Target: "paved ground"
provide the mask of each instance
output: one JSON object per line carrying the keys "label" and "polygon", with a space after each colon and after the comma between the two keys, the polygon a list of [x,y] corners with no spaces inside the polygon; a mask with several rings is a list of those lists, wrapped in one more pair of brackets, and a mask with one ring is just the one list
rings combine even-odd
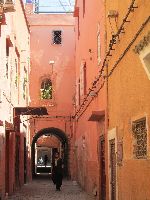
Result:
{"label": "paved ground", "polygon": [[30,183],[25,185],[17,192],[8,198],[8,200],[94,200],[93,198],[88,195],[83,191],[81,189],[78,185],[74,185],[73,182],[65,180],[63,180],[63,184],[61,190],[62,191],[55,191],[55,187],[50,179],[37,179],[35,180],[34,180]]}

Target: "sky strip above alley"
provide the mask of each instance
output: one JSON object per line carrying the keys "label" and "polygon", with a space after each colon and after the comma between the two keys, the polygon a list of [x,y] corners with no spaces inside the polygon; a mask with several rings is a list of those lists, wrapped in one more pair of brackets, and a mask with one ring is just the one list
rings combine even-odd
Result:
{"label": "sky strip above alley", "polygon": [[46,12],[51,12],[49,13],[57,12],[59,13],[64,12],[68,13],[69,12],[73,12],[74,8],[74,6],[75,0],[26,0],[27,3],[34,3],[37,7],[38,5],[38,11],[39,13]]}

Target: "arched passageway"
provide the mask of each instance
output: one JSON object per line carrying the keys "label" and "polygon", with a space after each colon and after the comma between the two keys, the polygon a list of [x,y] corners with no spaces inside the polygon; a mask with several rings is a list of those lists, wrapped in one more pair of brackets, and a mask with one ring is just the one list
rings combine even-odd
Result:
{"label": "arched passageway", "polygon": [[57,137],[61,143],[62,144],[63,154],[64,170],[64,176],[68,176],[68,140],[66,134],[61,130],[57,128],[51,127],[50,128],[46,128],[42,129],[36,133],[34,137],[33,137],[31,149],[32,168],[32,177],[34,178],[36,174],[35,171],[35,144],[40,137],[44,135],[47,136],[52,136],[50,135]]}

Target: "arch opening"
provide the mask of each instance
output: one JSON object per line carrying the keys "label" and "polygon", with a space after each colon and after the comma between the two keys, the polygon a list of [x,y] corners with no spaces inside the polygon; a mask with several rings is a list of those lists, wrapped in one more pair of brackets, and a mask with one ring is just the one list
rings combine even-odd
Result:
{"label": "arch opening", "polygon": [[[51,127],[50,128],[46,128],[42,129],[36,133],[34,137],[33,137],[31,149],[31,153],[32,167],[32,175],[33,179],[37,174],[36,173],[36,160],[37,162],[36,153],[36,144],[39,139],[43,136],[55,136],[59,141],[61,143],[61,154],[64,165],[64,176],[67,177],[68,175],[68,139],[65,133],[61,130],[57,128]],[[59,151],[60,153],[60,149],[53,148],[54,151],[52,151],[52,160],[53,158],[53,154],[57,151]]]}

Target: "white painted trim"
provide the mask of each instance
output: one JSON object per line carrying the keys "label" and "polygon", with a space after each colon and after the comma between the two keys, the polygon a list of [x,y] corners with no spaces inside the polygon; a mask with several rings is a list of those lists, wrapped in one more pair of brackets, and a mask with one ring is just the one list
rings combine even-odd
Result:
{"label": "white painted trim", "polygon": [[141,51],[139,56],[142,63],[142,65],[147,75],[149,80],[150,80],[150,68],[149,71],[144,61],[144,59],[149,53],[150,55],[150,43],[148,46],[144,47],[145,48]]}

